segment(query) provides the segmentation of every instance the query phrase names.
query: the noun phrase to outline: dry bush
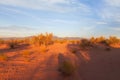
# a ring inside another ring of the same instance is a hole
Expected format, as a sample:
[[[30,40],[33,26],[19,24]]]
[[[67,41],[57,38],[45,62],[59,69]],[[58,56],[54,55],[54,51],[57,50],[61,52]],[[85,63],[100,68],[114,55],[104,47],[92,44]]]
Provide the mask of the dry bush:
[[[106,39],[106,38],[102,36],[100,37],[96,37],[98,38],[91,37],[90,40],[91,43],[100,43],[105,41]]]
[[[1,53],[0,54],[0,61],[4,61],[8,60],[8,58],[5,54]]]
[[[118,38],[114,36],[110,36],[109,39],[106,39],[106,38],[102,36],[97,38],[92,37],[90,40],[90,41],[93,45],[93,43],[98,43],[103,44],[107,46],[113,46],[111,45],[115,46],[113,45],[119,45],[120,43],[120,39],[118,39]]]
[[[86,39],[82,39],[80,43],[80,47],[83,49],[87,49],[85,48],[92,46],[91,42],[90,41]]]
[[[116,44],[120,43],[120,40],[118,38],[114,36],[110,36],[108,41],[110,45],[112,44]]]
[[[50,34],[46,33],[47,34],[41,34],[37,36],[32,37],[32,39],[30,41],[31,44],[39,46],[43,45],[47,46],[51,44],[53,44],[53,34],[51,32]]]
[[[63,61],[60,67],[59,66],[59,71],[63,73],[64,76],[68,76],[72,75],[75,71],[75,67],[72,63],[68,61],[64,61],[64,63]]]
[[[102,36],[97,38],[91,37],[90,42],[93,44],[100,43],[101,44],[105,44],[103,45],[109,46],[109,40]]]
[[[100,43],[106,40],[105,37],[101,36],[101,37],[96,38],[96,42],[99,43]]]

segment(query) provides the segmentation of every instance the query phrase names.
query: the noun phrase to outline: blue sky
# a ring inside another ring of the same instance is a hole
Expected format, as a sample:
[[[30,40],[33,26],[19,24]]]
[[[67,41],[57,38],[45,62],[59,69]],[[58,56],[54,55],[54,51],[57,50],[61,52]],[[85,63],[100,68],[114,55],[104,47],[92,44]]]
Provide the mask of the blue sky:
[[[34,35],[40,33],[51,32],[55,34],[57,36],[64,37],[68,36],[79,37],[83,37],[100,36],[104,36],[108,37],[108,36],[112,35],[120,37],[120,0],[0,0],[0,37],[21,37]]]

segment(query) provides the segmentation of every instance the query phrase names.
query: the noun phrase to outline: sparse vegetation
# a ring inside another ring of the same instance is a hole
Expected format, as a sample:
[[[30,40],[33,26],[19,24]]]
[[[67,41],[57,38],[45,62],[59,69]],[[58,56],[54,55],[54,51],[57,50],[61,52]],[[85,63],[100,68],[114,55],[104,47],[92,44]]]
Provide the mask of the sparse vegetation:
[[[115,45],[116,44],[120,44],[120,39],[116,38],[118,37],[112,36],[111,36],[107,39],[104,37],[103,36],[96,38],[92,37],[90,40],[90,41],[93,45],[94,42],[94,44],[98,43],[103,44],[107,46]]]
[[[75,68],[73,64],[68,61],[64,61],[60,67],[59,66],[59,70],[63,73],[64,76],[68,76],[72,75],[75,71]]]

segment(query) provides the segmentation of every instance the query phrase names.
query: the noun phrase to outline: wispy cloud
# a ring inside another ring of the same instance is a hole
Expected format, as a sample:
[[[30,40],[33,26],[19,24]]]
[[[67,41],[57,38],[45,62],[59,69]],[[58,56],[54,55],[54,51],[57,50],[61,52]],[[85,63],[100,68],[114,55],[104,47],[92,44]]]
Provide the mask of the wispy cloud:
[[[9,30],[13,31],[20,30],[24,31],[25,30],[30,30],[34,29],[26,26],[20,26],[12,25],[10,26],[0,26],[0,30]]]
[[[79,0],[29,0],[31,1],[25,0],[0,0],[0,4],[14,6],[27,8],[39,10],[47,10],[51,11],[64,12],[77,11],[75,10],[86,11],[84,12],[88,11],[86,12],[90,11],[88,6],[79,2],[77,1]]]
[[[9,15],[15,17],[17,15],[13,15],[9,14],[11,12],[13,14],[20,14],[31,18],[35,19],[39,21],[41,19],[35,15],[29,13],[25,11],[13,8],[9,7],[0,7],[0,11],[4,13],[3,14]]]
[[[101,16],[99,17],[105,22],[103,23],[107,23],[108,24],[103,24],[106,26],[111,28],[112,27],[119,26],[120,28],[120,0],[103,0],[104,2],[102,9],[97,13]]]
[[[104,1],[108,4],[107,5],[113,6],[120,7],[120,0],[106,0]]]

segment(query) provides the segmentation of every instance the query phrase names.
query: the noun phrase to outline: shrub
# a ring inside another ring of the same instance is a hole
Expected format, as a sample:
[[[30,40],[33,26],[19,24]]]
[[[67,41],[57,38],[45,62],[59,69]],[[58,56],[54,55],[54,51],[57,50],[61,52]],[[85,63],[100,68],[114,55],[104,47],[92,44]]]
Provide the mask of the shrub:
[[[51,32],[50,34],[46,33],[47,34],[41,34],[37,36],[32,37],[32,40],[31,38],[30,43],[38,46],[44,45],[49,46],[47,45],[53,44],[53,39],[52,41],[53,35]]]
[[[64,61],[59,68],[59,70],[64,74],[62,75],[68,76],[72,75],[75,71],[75,68],[73,64],[68,61]]]
[[[90,41],[86,39],[82,39],[80,45],[80,47],[84,49],[90,46],[91,46],[91,42]]]
[[[0,54],[0,61],[6,61],[8,58],[5,54],[1,53]]]
[[[97,43],[99,43],[106,40],[105,37],[102,36],[95,39],[96,44]]]

